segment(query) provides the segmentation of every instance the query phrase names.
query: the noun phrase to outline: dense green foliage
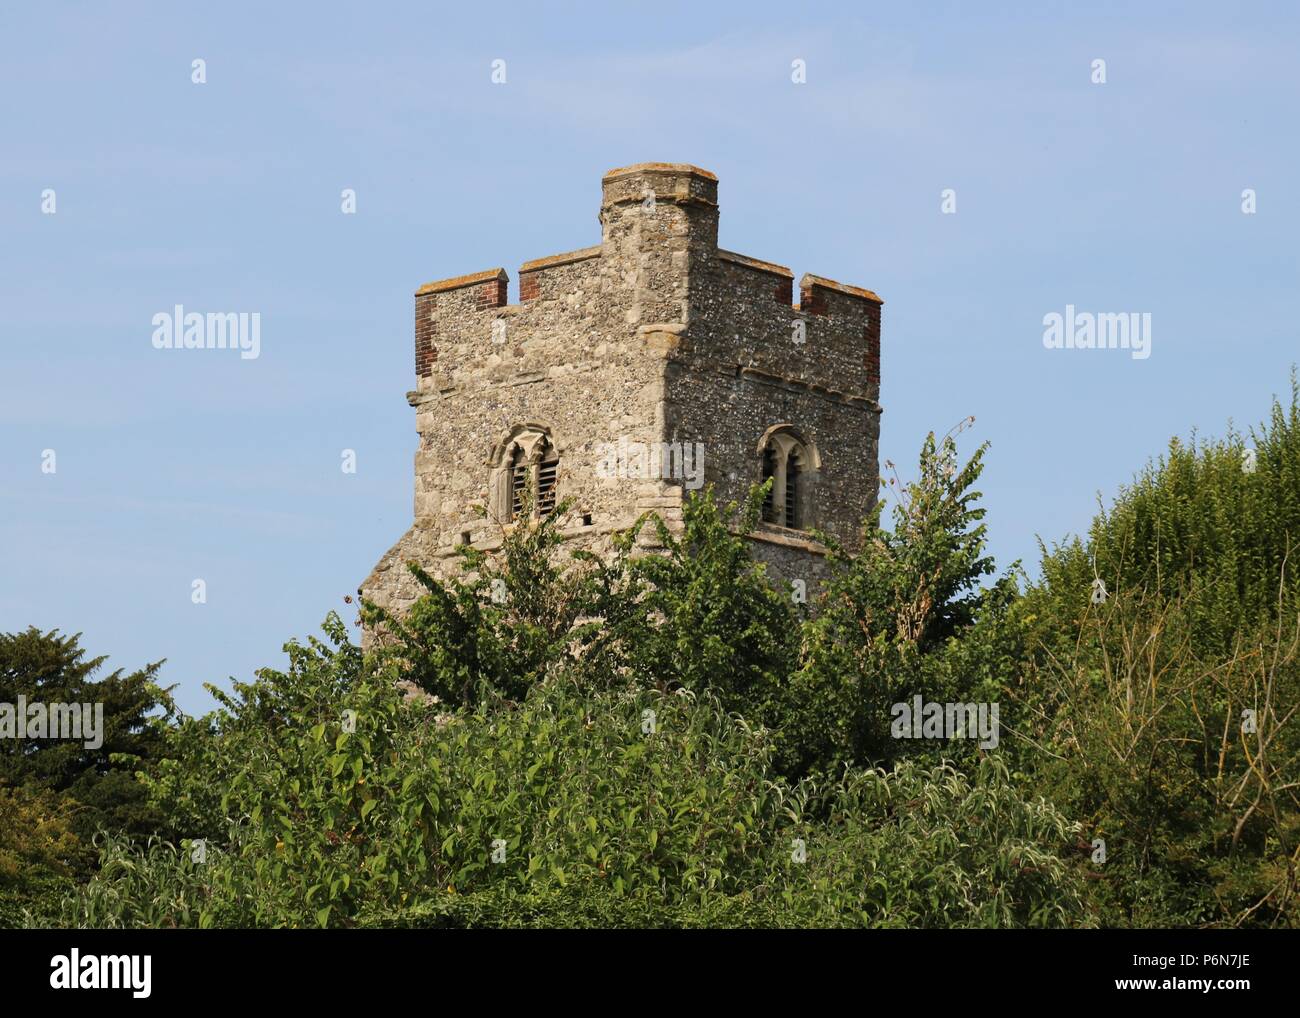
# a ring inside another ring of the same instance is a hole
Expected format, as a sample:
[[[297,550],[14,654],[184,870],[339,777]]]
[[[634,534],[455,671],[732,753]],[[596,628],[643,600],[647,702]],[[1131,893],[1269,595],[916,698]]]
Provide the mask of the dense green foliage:
[[[20,925],[27,910],[40,914],[48,911],[51,904],[75,887],[72,877],[76,863],[85,856],[80,843],[68,826],[69,805],[51,792],[43,790],[32,791],[0,785],[0,928]]]
[[[1118,924],[1296,924],[1300,830],[1300,613],[1295,552],[1300,542],[1300,401],[1294,385],[1289,408],[1275,402],[1270,418],[1245,441],[1235,435],[1194,446],[1176,442],[1095,520],[1087,541],[1074,541],[1044,553],[1042,574],[1015,607],[1027,650],[1018,679],[1008,685],[1006,696],[1017,704],[1021,738],[1008,741],[1032,785],[1086,826],[1088,838],[1106,838],[1110,857],[1095,893],[1103,922]],[[1108,592],[1105,602],[1093,605],[1090,590],[1099,578]],[[1255,449],[1254,472],[1245,465],[1244,449]]]
[[[1007,662],[1016,654],[1016,642],[1003,623],[1015,591],[1008,577],[986,588],[978,584],[994,570],[992,560],[984,555],[985,531],[978,493],[970,490],[982,468],[983,446],[964,467],[958,465],[954,435],[937,444],[931,435],[921,452],[918,479],[895,492],[892,530],[881,527],[883,503],[877,505],[865,523],[861,550],[851,554],[829,539],[831,576],[816,616],[805,625],[803,658],[789,685],[789,710],[782,740],[787,768],[799,773],[854,763],[885,763],[917,748],[893,738],[890,733],[890,706],[920,693],[928,702],[994,702]],[[946,746],[945,755],[962,754],[961,746]]]
[[[107,823],[97,874],[60,898],[58,923],[94,926],[883,926],[1298,925],[1296,858],[1300,857],[1300,603],[1292,554],[1300,538],[1300,392],[1248,436],[1172,446],[1097,516],[1087,536],[1043,551],[1039,573],[994,575],[976,485],[985,449],[959,463],[955,433],[925,442],[914,481],[890,484],[851,548],[827,539],[829,577],[804,603],[750,558],[747,532],[757,524],[762,488],[740,505],[719,506],[708,492],[687,501],[678,530],[649,515],[621,537],[608,560],[569,551],[560,537],[565,507],[536,525],[508,529],[495,552],[464,548],[461,575],[441,581],[412,568],[426,593],[402,618],[363,604],[362,616],[381,638],[364,654],[332,614],[321,638],[287,645],[288,665],[221,693],[215,713],[131,729],[165,741],[136,756],[151,827]],[[43,872],[48,898],[69,881],[67,821],[53,798],[0,796],[0,819],[25,835],[0,832],[0,887]],[[999,705],[1000,740],[896,738],[890,708],[919,695],[927,702]]]
[[[161,662],[125,675],[120,669],[96,679],[106,658],[88,658],[77,637],[33,629],[0,636],[0,703],[14,705],[20,703],[103,704],[102,745],[87,749],[83,741],[49,738],[0,738],[0,926],[14,923],[24,908],[47,912],[54,898],[49,889],[89,876],[96,864],[95,835],[102,830],[138,838],[158,831],[162,815],[149,804],[147,790],[137,778],[137,769],[162,755],[168,736],[157,711],[170,705],[168,693],[153,682]]]
[[[336,618],[327,623],[333,646],[293,647],[290,672],[270,673],[227,700],[212,737],[193,732],[157,790],[188,805],[218,787],[231,834],[195,863],[193,842],[153,845],[140,854],[118,843],[111,846],[99,878],[63,918],[88,925],[472,925],[498,921],[519,901],[516,923],[563,924],[675,921],[690,913],[726,915],[739,924],[1059,925],[1080,913],[1079,888],[1053,850],[1073,834],[1070,824],[1045,802],[1024,802],[992,759],[969,778],[949,769],[854,772],[832,786],[789,785],[770,771],[770,737],[722,711],[711,694],[590,691],[563,677],[539,684],[511,707],[440,714],[436,704],[401,698],[389,677],[361,667]],[[305,725],[284,727],[262,709],[271,689],[300,706]],[[355,731],[344,731],[343,710],[356,710]],[[796,862],[800,838],[807,858]]]

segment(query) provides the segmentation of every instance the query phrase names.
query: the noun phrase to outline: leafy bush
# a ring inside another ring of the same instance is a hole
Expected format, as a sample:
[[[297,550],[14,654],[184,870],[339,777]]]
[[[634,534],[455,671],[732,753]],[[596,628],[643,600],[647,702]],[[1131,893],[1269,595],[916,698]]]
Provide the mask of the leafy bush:
[[[620,555],[613,564],[615,594],[596,606],[602,617],[611,619],[610,637],[620,648],[630,676],[638,686],[668,690],[683,689],[714,694],[725,710],[739,712],[753,722],[770,724],[779,722],[784,685],[797,660],[799,627],[790,595],[775,589],[762,566],[751,558],[748,536],[757,524],[767,486],[753,488],[744,504],[716,505],[711,487],[684,503],[681,534],[674,534],[658,516],[643,517],[618,543]],[[647,526],[653,531],[654,555],[631,555]]]
[[[511,528],[496,556],[472,546],[460,546],[461,573],[441,582],[412,562],[410,570],[426,591],[404,618],[365,600],[361,618],[380,635],[380,653],[400,671],[404,680],[451,707],[475,704],[490,696],[519,698],[558,665],[586,661],[588,669],[607,662],[591,645],[602,628],[591,619],[600,595],[597,569],[590,568],[591,556],[561,556],[561,526],[572,504],[567,500],[534,525]]]
[[[1024,725],[1012,747],[1032,784],[1085,825],[1089,837],[1106,839],[1108,858],[1094,889],[1106,923],[1128,925],[1294,924],[1300,913],[1296,864],[1300,840],[1300,730],[1300,603],[1291,552],[1300,542],[1300,403],[1294,386],[1289,411],[1275,402],[1269,423],[1252,432],[1257,455],[1255,473],[1244,470],[1240,437],[1188,446],[1177,443],[1094,521],[1087,543],[1074,541],[1045,553],[1041,580],[1030,586],[1014,614],[1026,633],[1025,664],[1006,689]],[[1092,590],[1099,579],[1107,595],[1093,604]]]
[[[979,583],[994,570],[985,552],[984,510],[976,505],[980,493],[970,490],[982,470],[983,447],[963,466],[959,467],[952,433],[938,443],[930,434],[921,452],[918,479],[896,492],[892,530],[882,526],[883,503],[876,506],[864,525],[860,551],[851,552],[829,538],[831,577],[815,615],[804,626],[802,663],[790,682],[781,758],[784,770],[797,774],[892,761],[905,752],[936,756],[936,750],[890,736],[891,705],[919,695],[937,702],[996,701],[1005,666],[1020,653],[1015,630],[1006,625],[1006,612],[1016,593],[1009,576],[986,588]],[[947,743],[941,753],[966,755],[962,746]]]
[[[46,790],[29,791],[0,785],[0,927],[7,928],[26,924],[28,912],[38,917],[51,915],[63,895],[73,886],[72,877],[84,855],[82,845],[70,828],[71,802]]]
[[[1042,579],[1029,592],[1029,611],[1044,623],[1036,637],[1056,651],[1070,642],[1072,627],[1055,625],[1058,620],[1079,624],[1089,607],[1089,591],[1098,577],[1110,592],[1141,590],[1165,603],[1178,600],[1190,626],[1191,648],[1197,653],[1229,658],[1238,648],[1242,634],[1255,634],[1300,611],[1300,387],[1293,375],[1290,407],[1274,400],[1269,419],[1243,436],[1231,431],[1220,440],[1172,440],[1165,455],[1147,466],[1092,523],[1087,541],[1074,539],[1042,553]],[[1254,471],[1249,473],[1245,463],[1246,450],[1254,450]]]
[[[684,925],[721,915],[743,925],[890,925],[1061,924],[1082,912],[1076,878],[1056,853],[1072,836],[1071,826],[1045,802],[1024,802],[992,761],[972,781],[951,770],[852,773],[820,792],[808,782],[790,786],[770,771],[771,735],[723,711],[714,694],[635,689],[591,691],[562,674],[535,685],[524,700],[438,714],[438,705],[398,695],[391,672],[366,668],[333,618],[327,624],[330,642],[292,648],[290,673],[269,672],[228,699],[203,736],[179,732],[175,760],[154,789],[187,804],[218,802],[229,831],[196,864],[191,841],[136,850],[110,841],[98,875],[68,907],[64,922],[102,925],[233,925],[476,924],[499,921],[508,901],[518,901],[516,923],[568,924],[652,917],[655,923]],[[355,732],[343,731],[343,710],[356,710]],[[806,845],[806,861],[795,861],[795,838]]]

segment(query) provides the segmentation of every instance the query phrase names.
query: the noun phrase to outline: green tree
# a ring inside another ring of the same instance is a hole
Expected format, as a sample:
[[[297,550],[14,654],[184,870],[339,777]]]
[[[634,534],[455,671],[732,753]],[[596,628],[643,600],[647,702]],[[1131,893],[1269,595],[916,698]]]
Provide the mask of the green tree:
[[[69,818],[73,803],[44,789],[30,791],[0,785],[0,928],[27,925],[27,913],[48,917],[55,913],[59,901],[73,886],[72,875],[84,856],[83,847],[70,829]]]
[[[711,487],[683,502],[681,531],[676,533],[659,517],[650,513],[618,540],[619,558],[612,570],[626,580],[616,587],[618,604],[602,603],[598,608],[611,624],[610,638],[618,644],[637,685],[668,690],[684,689],[715,694],[725,709],[738,712],[757,724],[779,725],[783,690],[797,658],[799,621],[790,593],[775,589],[763,566],[752,560],[749,537],[757,523],[767,487],[754,487],[743,504],[717,505]]]
[[[960,467],[953,433],[937,443],[932,433],[922,448],[917,479],[904,486],[895,484],[891,529],[882,525],[883,501],[875,506],[864,524],[860,550],[850,551],[828,536],[830,577],[804,632],[802,661],[789,690],[789,712],[781,749],[784,769],[794,774],[841,768],[846,764],[873,765],[922,748],[890,737],[891,706],[919,694],[928,700],[969,702],[996,699],[1003,669],[1017,654],[1017,636],[1006,615],[1017,593],[1010,575],[987,587],[980,584],[995,569],[986,549],[985,510],[977,505],[980,493],[971,489],[982,469],[983,445]],[[935,752],[944,755],[961,754],[964,747],[948,744]]]
[[[14,704],[23,695],[27,702],[103,704],[102,745],[87,749],[82,741],[51,739],[0,740],[0,783],[33,790],[48,789],[76,803],[70,826],[82,842],[89,843],[100,829],[140,836],[155,832],[160,818],[147,804],[147,795],[134,773],[158,757],[164,743],[163,719],[171,708],[170,690],[159,687],[155,680],[161,661],[127,674],[121,668],[97,678],[106,657],[88,658],[76,635],[64,636],[57,631],[41,632],[33,626],[25,631],[0,635],[0,702]]]
[[[379,655],[399,669],[402,678],[448,706],[472,705],[492,696],[517,700],[558,664],[586,656],[602,628],[591,616],[597,596],[596,575],[586,559],[564,555],[561,527],[572,505],[567,499],[545,518],[504,529],[499,549],[491,553],[468,545],[459,549],[461,573],[446,579],[435,579],[414,562],[407,565],[425,592],[403,617],[365,600],[362,605],[362,619],[381,634]]]

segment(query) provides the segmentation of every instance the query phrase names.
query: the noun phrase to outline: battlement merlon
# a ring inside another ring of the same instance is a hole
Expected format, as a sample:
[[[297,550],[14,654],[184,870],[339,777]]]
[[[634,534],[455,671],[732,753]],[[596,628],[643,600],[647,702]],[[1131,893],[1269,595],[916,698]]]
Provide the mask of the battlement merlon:
[[[608,171],[602,178],[602,202],[600,220],[605,225],[611,211],[625,205],[638,205],[645,206],[661,202],[713,211],[716,221],[718,178],[711,172],[689,164],[665,163],[654,162],[637,164]]]
[[[743,319],[742,305],[781,309],[785,324],[762,322],[761,336],[751,335],[761,359],[789,327],[789,317],[833,320],[835,333],[846,333],[839,341],[866,348],[868,374],[878,379],[880,296],[869,290],[808,273],[799,280],[798,303],[794,303],[794,274],[788,267],[718,248],[717,176],[691,164],[654,162],[618,168],[603,175],[599,218],[602,230],[601,244],[527,261],[520,267],[519,305],[507,304],[508,276],[503,267],[426,283],[415,292],[416,374],[433,384],[441,346],[461,344],[455,360],[462,363],[468,350],[462,343],[471,334],[483,350],[491,320],[539,311],[597,298],[606,304],[608,323],[623,322],[635,333],[648,323],[662,323],[683,330],[708,307],[716,311],[719,299]]]
[[[878,308],[885,302],[877,294],[870,290],[842,283],[805,272],[800,281],[800,309],[811,314],[825,314],[835,306],[853,307],[855,302],[866,302]],[[862,304],[855,304],[860,308]]]
[[[418,297],[474,287],[464,300],[478,310],[506,306],[509,275],[499,267],[480,272],[426,283],[414,292]],[[801,302],[796,307],[813,314],[824,313],[829,293],[868,301],[878,306],[885,302],[873,291],[806,273],[800,281]],[[603,249],[598,245],[532,260],[520,266],[521,302],[538,297],[541,274],[546,270],[600,257]],[[717,248],[717,255],[722,260],[774,276],[777,280],[777,290],[793,282],[793,272],[787,267]],[[778,302],[787,303],[778,294]]]

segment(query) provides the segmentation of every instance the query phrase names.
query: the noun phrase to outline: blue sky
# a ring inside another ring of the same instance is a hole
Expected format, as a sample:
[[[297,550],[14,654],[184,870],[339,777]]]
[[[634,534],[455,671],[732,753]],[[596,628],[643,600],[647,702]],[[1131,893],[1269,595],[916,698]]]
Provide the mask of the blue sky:
[[[202,686],[283,662],[283,641],[307,634],[352,590],[411,520],[414,415],[402,396],[412,386],[412,292],[422,282],[502,265],[514,278],[522,261],[597,243],[600,175],[637,161],[689,161],[719,174],[722,247],[875,290],[884,298],[882,455],[910,474],[924,433],[977,417],[964,439],[992,442],[983,484],[993,551],[1003,567],[1074,531],[1174,435],[1260,420],[1300,355],[1293,301],[1297,271],[1297,15],[1285,5],[1161,4],[888,5],[743,3],[632,5],[41,4],[0,10],[0,630],[60,627],[121,667],[167,658],[163,676],[191,712],[211,706]],[[151,317],[179,303],[196,310],[261,312],[262,356],[154,350]],[[1043,349],[1043,316],[1065,309],[1152,314],[1152,353]],[[341,449],[357,450],[357,474],[340,471]],[[342,189],[357,192],[357,215],[340,213]],[[957,214],[940,213],[944,188],[957,191]],[[206,580],[207,604],[191,603],[192,579]],[[1258,213],[1242,214],[1243,189],[1257,191]],[[191,83],[192,60],[206,60],[207,83]],[[1106,60],[1106,84],[1092,84],[1091,61]],[[43,449],[56,450],[57,473],[41,473]],[[806,61],[807,84],[791,82],[792,60]],[[44,190],[56,191],[57,213],[41,213]],[[496,59],[506,61],[506,84],[490,81]]]

